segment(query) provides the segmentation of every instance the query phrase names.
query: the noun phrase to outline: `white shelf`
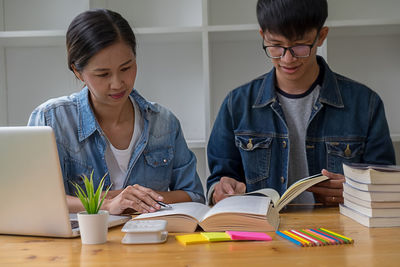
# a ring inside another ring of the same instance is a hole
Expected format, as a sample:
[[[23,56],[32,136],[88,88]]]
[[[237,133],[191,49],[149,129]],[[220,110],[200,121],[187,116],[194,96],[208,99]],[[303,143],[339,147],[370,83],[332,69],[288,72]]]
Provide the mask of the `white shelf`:
[[[233,25],[220,25],[208,26],[207,29],[208,32],[228,32],[247,31],[258,31],[259,27],[257,24],[237,24]]]
[[[0,46],[6,47],[15,46],[42,46],[61,45],[65,45],[65,36],[66,32],[63,30],[38,30],[34,31],[6,31],[0,32]]]
[[[205,140],[187,140],[188,147],[191,149],[204,149],[206,147],[206,143]]]

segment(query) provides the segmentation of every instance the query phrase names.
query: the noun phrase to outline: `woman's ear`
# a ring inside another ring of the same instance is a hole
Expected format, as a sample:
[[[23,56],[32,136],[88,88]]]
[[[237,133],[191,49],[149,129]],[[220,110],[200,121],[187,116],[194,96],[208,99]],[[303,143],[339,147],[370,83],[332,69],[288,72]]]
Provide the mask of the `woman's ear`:
[[[83,82],[84,82],[83,79],[82,75],[81,74],[76,68],[73,63],[72,65],[71,63],[71,67],[76,77]]]

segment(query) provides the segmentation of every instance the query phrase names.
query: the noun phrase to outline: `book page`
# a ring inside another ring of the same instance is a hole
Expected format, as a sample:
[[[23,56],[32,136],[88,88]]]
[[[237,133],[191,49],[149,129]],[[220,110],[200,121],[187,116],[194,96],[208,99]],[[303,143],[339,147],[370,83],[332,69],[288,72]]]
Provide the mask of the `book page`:
[[[246,193],[243,195],[256,195],[260,194],[265,196],[270,197],[274,205],[274,207],[276,207],[278,203],[280,198],[279,193],[275,190],[271,188],[264,188],[258,190]]]
[[[138,215],[135,219],[140,219],[153,218],[161,216],[173,215],[182,214],[190,216],[194,218],[199,222],[201,221],[205,214],[209,211],[209,207],[203,204],[195,202],[184,202],[182,203],[168,204],[173,208],[169,209],[164,209],[164,208],[155,212],[143,214]]]
[[[260,215],[266,215],[268,211],[270,202],[271,202],[271,198],[262,196],[249,196],[243,195],[245,196],[234,196],[228,197],[224,199],[219,202],[208,211],[205,215],[203,219],[205,219],[213,215],[221,213],[238,213]]]
[[[296,197],[303,192],[308,188],[316,184],[325,180],[329,179],[329,178],[320,174],[319,174],[304,178],[298,181],[289,187],[282,196],[278,203],[277,209],[279,211],[286,205]]]

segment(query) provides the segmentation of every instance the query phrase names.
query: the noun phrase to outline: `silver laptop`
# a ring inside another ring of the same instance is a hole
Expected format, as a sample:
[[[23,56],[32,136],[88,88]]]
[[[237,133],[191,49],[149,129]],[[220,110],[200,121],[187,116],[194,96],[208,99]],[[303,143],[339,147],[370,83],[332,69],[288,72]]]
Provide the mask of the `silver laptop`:
[[[55,138],[51,127],[0,127],[0,234],[31,235],[37,236],[70,237],[79,236],[79,227],[77,223],[76,214],[69,214],[67,205]],[[109,227],[123,224],[132,217],[126,216],[109,216]]]

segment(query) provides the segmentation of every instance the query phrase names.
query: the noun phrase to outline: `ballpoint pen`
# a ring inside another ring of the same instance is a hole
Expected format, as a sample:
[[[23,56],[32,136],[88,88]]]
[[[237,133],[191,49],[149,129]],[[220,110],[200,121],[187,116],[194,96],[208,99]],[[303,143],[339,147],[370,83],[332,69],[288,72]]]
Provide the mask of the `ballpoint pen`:
[[[158,204],[165,208],[167,208],[172,209],[172,205],[171,207],[170,205],[160,201],[156,201]]]

